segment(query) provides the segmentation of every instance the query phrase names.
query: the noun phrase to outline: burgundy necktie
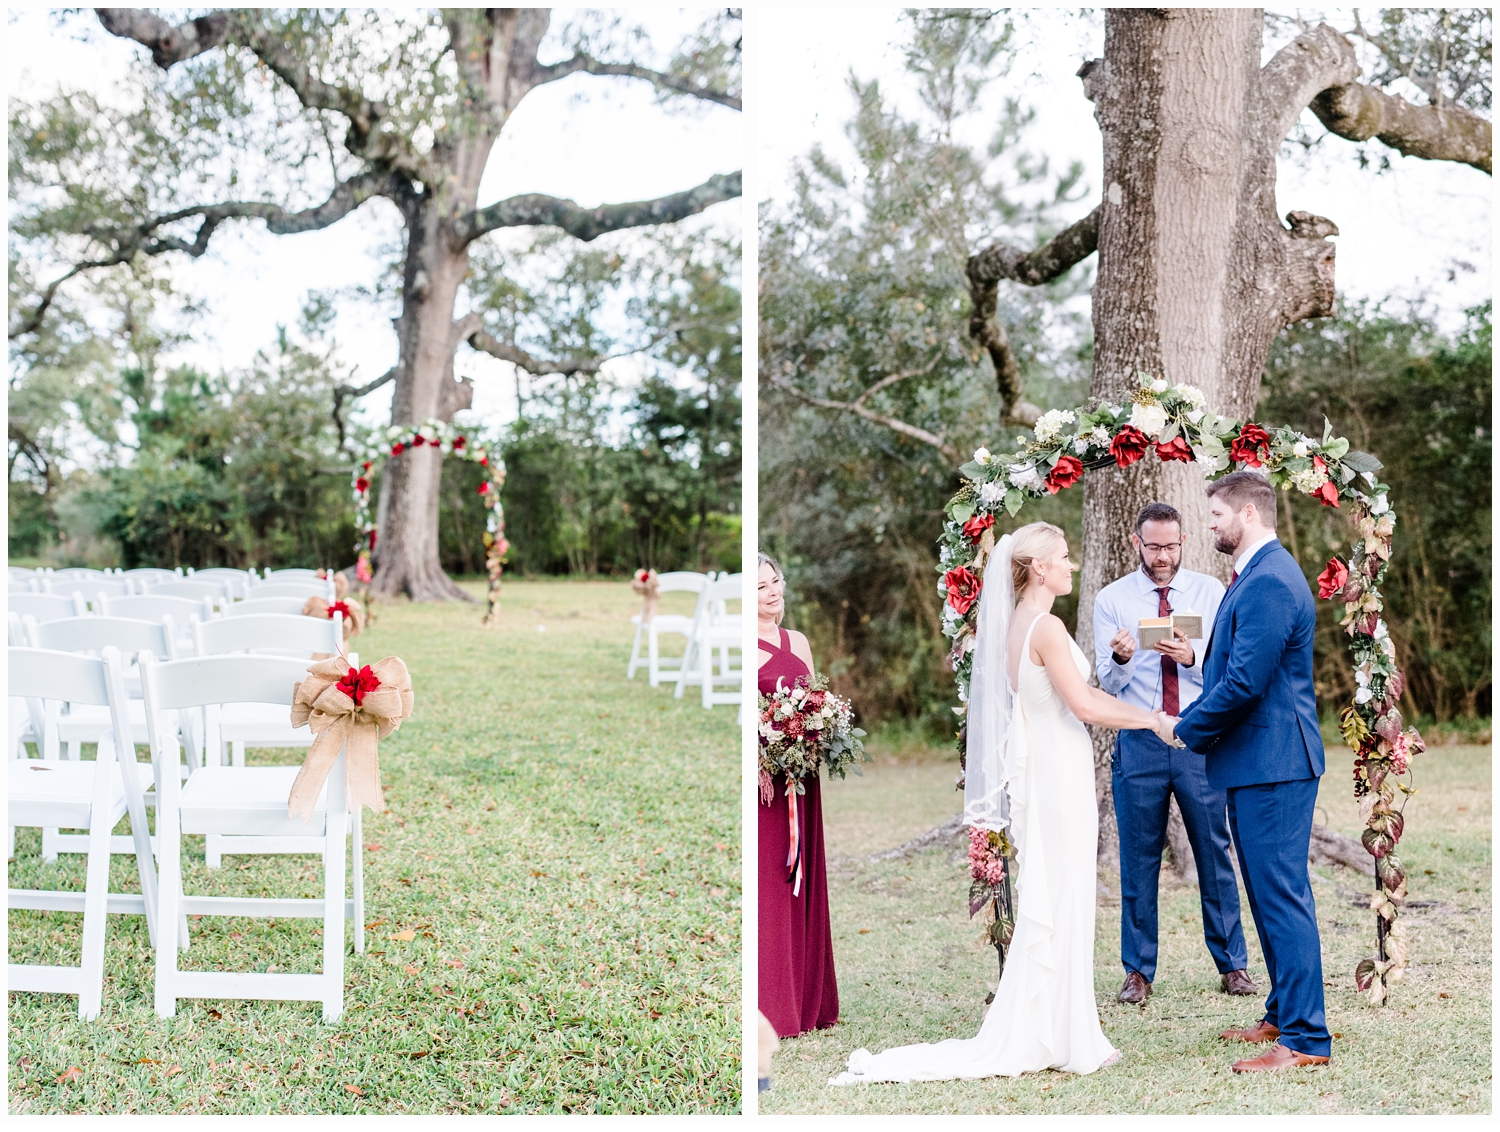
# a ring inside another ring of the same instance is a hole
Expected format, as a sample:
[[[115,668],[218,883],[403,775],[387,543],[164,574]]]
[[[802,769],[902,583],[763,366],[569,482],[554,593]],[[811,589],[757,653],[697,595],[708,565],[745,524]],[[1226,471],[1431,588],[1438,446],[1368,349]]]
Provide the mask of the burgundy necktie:
[[[1179,715],[1179,691],[1178,672],[1176,662],[1163,654],[1161,658],[1162,688],[1162,711],[1173,716]],[[1169,587],[1162,587],[1157,590],[1159,597],[1158,617],[1168,616],[1173,612],[1168,599]]]
[[[1239,575],[1239,573],[1237,570],[1233,570],[1231,575],[1230,586],[1232,587]]]

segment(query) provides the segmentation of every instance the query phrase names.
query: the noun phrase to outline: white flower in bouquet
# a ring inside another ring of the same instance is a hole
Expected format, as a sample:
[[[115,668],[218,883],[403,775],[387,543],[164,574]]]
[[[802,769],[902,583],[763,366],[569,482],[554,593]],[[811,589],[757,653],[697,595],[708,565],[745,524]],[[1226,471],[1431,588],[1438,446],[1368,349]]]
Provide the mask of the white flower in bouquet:
[[[1132,409],[1130,424],[1152,440],[1158,440],[1167,423],[1167,412],[1159,405],[1153,404],[1149,405],[1135,404]]]
[[[1096,425],[1088,435],[1093,444],[1100,447],[1108,448],[1112,442],[1112,438],[1108,428],[1102,425]]]
[[[1293,450],[1294,456],[1301,458],[1307,457],[1309,453],[1308,442],[1306,438],[1302,438],[1293,444]]]
[[[1173,387],[1173,391],[1176,395],[1196,409],[1200,409],[1206,402],[1206,395],[1198,387],[1186,384],[1179,384]]]
[[[1373,499],[1370,505],[1371,514],[1376,515],[1381,515],[1389,510],[1389,505],[1387,495],[1383,493]]]
[[[982,466],[990,464],[992,460],[991,454],[986,447],[981,447],[974,452],[973,457],[974,461]]]
[[[1080,434],[1074,437],[1072,444],[1073,452],[1077,455],[1082,456],[1087,452],[1090,446],[1090,438],[1089,434]]]
[[[1017,464],[1010,467],[1010,481],[1013,486],[1022,490],[1034,489],[1039,490],[1043,487],[1045,482],[1044,478],[1037,470],[1034,464]]]
[[[979,493],[982,503],[992,505],[1003,499],[1006,489],[1004,481],[994,481],[983,484]]]
[[[1043,414],[1034,427],[1034,434],[1039,443],[1048,444],[1056,442],[1061,437],[1064,424],[1075,422],[1075,415],[1071,411],[1053,409]]]

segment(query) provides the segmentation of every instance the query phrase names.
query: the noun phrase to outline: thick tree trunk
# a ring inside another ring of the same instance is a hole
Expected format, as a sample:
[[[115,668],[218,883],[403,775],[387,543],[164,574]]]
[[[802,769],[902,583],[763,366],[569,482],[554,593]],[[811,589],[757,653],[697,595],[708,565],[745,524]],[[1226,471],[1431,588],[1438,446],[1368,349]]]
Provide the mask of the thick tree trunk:
[[[1290,231],[1275,214],[1275,158],[1284,130],[1281,92],[1263,96],[1260,62],[1262,15],[1258,9],[1127,9],[1107,12],[1105,57],[1081,71],[1102,132],[1105,192],[1098,239],[1098,272],[1092,302],[1096,352],[1091,394],[1116,404],[1127,398],[1139,371],[1202,388],[1212,409],[1244,420],[1253,414],[1266,355],[1277,332],[1290,321],[1333,313],[1331,223],[1295,213]],[[1202,471],[1195,465],[1146,460],[1128,469],[1100,472],[1085,481],[1083,570],[1079,607],[1078,642],[1092,656],[1094,597],[1103,586],[1140,566],[1128,540],[1137,510],[1154,499],[1169,503],[1184,515],[1184,567],[1228,578],[1229,562],[1212,549]],[[1101,858],[1114,858],[1117,847],[1108,769],[1113,732],[1096,732],[1096,778],[1101,820]]]

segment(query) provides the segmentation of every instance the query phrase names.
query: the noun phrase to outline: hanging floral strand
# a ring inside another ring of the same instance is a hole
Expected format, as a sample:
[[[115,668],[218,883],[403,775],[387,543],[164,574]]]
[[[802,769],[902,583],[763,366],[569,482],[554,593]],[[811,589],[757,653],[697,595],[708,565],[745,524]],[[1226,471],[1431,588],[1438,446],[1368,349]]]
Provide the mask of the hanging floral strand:
[[[435,448],[444,456],[453,456],[489,468],[489,478],[479,485],[478,492],[488,512],[484,537],[488,578],[487,609],[483,623],[488,628],[498,620],[503,563],[510,546],[505,537],[504,516],[499,490],[506,477],[502,461],[492,462],[483,446],[472,445],[461,426],[428,418],[420,427],[392,426],[386,430],[384,445],[371,445],[357,460],[352,480],[356,525],[360,533],[356,574],[361,583],[367,587],[373,576],[371,561],[378,535],[370,504],[369,491],[373,468],[382,461],[425,446]]]
[[[1408,960],[1408,942],[1399,911],[1407,896],[1407,876],[1395,850],[1404,830],[1404,801],[1416,791],[1409,785],[1411,760],[1426,748],[1417,729],[1405,726],[1397,705],[1405,685],[1385,621],[1380,588],[1388,565],[1395,522],[1388,487],[1377,479],[1381,461],[1335,436],[1327,419],[1321,439],[1293,430],[1240,422],[1207,410],[1203,391],[1141,373],[1127,404],[1047,411],[1012,452],[996,455],[981,447],[960,471],[966,481],[950,502],[939,546],[944,633],[953,642],[948,656],[958,687],[960,719],[967,709],[978,601],[997,515],[1016,516],[1026,504],[1076,485],[1087,470],[1129,466],[1154,454],[1159,461],[1198,463],[1210,480],[1232,470],[1257,469],[1283,491],[1297,491],[1348,513],[1359,533],[1348,563],[1334,557],[1318,579],[1319,598],[1342,601],[1357,692],[1340,716],[1343,737],[1355,755],[1355,792],[1365,826],[1361,841],[1374,860],[1374,891],[1370,904],[1376,915],[1377,956],[1360,961],[1354,975],[1358,990],[1379,1006],[1402,979]],[[962,753],[966,735],[961,725],[957,743]]]

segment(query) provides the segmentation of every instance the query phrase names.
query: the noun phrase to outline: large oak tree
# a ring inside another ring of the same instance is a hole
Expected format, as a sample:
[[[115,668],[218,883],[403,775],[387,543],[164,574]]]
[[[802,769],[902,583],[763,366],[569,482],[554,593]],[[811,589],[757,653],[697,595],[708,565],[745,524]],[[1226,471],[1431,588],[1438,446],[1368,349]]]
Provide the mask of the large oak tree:
[[[161,72],[185,73],[124,112],[61,94],[22,122],[22,160],[39,202],[22,221],[22,235],[50,238],[58,270],[49,278],[39,276],[8,330],[13,341],[39,331],[62,287],[79,274],[170,254],[202,256],[217,230],[234,221],[260,221],[275,235],[330,227],[373,199],[388,201],[400,217],[398,354],[387,374],[347,395],[362,395],[393,381],[392,424],[448,418],[471,403],[472,385],[454,379],[454,354],[464,343],[537,374],[576,372],[599,359],[538,358],[489,332],[483,309],[465,308],[470,246],[497,229],[550,225],[586,242],[613,231],[676,222],[740,194],[741,174],[731,171],[658,199],[588,207],[543,194],[524,194],[479,207],[479,186],[508,121],[528,92],[579,73],[651,84],[663,98],[739,109],[737,11],[721,10],[660,69],[595,49],[581,35],[568,55],[548,63],[539,55],[551,23],[550,9],[456,9],[398,14],[348,10],[215,10],[177,24],[147,10],[96,9],[107,32],[142,45]],[[439,455],[419,448],[387,468],[379,504],[375,591],[426,600],[463,596],[438,565]],[[234,149],[254,136],[272,173],[252,198],[211,192],[235,187],[241,174]],[[114,137],[100,137],[100,122],[114,127]],[[13,194],[17,166],[13,124]]]

